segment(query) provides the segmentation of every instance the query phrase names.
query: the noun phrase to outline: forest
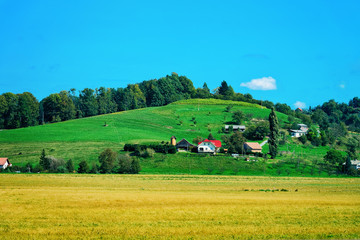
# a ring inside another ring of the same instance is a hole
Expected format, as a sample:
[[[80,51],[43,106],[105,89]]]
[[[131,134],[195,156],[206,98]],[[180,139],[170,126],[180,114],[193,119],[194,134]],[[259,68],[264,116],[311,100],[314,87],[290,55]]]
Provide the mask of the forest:
[[[221,99],[246,102],[258,104],[268,108],[272,108],[289,116],[289,122],[295,123],[300,122],[304,123],[310,126],[314,123],[319,125],[321,131],[327,132],[330,127],[335,138],[340,137],[348,130],[354,132],[360,132],[360,99],[356,96],[347,103],[339,103],[334,100],[330,100],[313,108],[292,110],[290,106],[284,103],[274,103],[270,101],[262,101],[254,99],[250,94],[235,93],[233,89],[226,81],[222,81],[219,87],[211,91],[205,82],[202,88],[195,88],[192,81],[185,76],[180,76],[175,72],[159,79],[148,80],[137,84],[130,84],[123,88],[109,88],[101,87],[94,89],[86,88],[78,92],[74,89],[66,90],[56,93],[51,94],[43,99],[39,102],[30,92],[25,92],[20,94],[16,94],[9,92],[0,95],[0,129],[13,129],[86,117],[135,109],[148,107],[163,106],[176,101],[185,99],[198,98],[204,99],[209,98]]]

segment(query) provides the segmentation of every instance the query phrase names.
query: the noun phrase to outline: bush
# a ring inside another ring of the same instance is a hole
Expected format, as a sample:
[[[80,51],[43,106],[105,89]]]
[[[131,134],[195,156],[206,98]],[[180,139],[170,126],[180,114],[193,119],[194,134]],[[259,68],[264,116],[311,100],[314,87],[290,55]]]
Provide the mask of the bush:
[[[307,138],[306,135],[303,135],[298,138],[301,143],[304,144],[307,142]]]
[[[336,150],[334,149],[330,149],[326,154],[324,157],[324,162],[325,162],[332,167],[337,169],[341,169],[342,165],[342,164],[345,160],[343,156],[342,155],[341,151]]]
[[[124,147],[124,151],[135,152],[136,152],[135,155],[138,153],[140,156],[140,151],[143,151],[149,148],[153,149],[155,152],[162,153],[166,153],[175,154],[176,152],[176,147],[172,145],[164,144],[147,144],[149,145],[144,144],[140,145],[141,144],[125,144]]]
[[[204,140],[205,139],[200,136],[198,136],[194,138],[193,141],[194,144],[198,144],[200,142]]]
[[[66,168],[68,172],[73,173],[75,169],[74,166],[72,159],[69,159],[66,163]]]
[[[225,112],[230,112],[233,107],[233,105],[228,105],[227,107],[226,105]]]
[[[66,167],[62,165],[58,167],[56,171],[58,173],[65,173],[67,169],[66,168]]]
[[[58,172],[58,168],[65,165],[65,163],[63,159],[56,159],[55,157],[51,156],[47,156],[45,157],[49,163],[49,172]]]
[[[135,158],[133,160],[132,158],[131,167],[131,171],[130,173],[134,174],[138,174],[141,170],[140,162],[139,159]]]
[[[139,159],[130,157],[128,154],[124,154],[126,155],[119,155],[118,160],[118,164],[119,166],[117,172],[122,174],[125,173],[134,174],[138,174],[140,171],[141,170],[140,163]]]
[[[89,172],[90,173],[97,174],[98,172],[98,167],[96,163],[97,162],[92,162],[92,166]]]
[[[244,133],[244,137],[247,139],[252,140],[260,140],[264,139],[264,137],[270,133],[269,127],[269,123],[266,121],[262,121],[264,122],[261,122],[256,125],[252,125],[247,128]]]
[[[314,146],[320,146],[321,144],[321,139],[317,137],[315,138],[314,138],[311,140],[311,144]]]
[[[152,158],[154,156],[155,152],[155,150],[151,148],[147,148],[145,151],[141,151],[141,152],[140,156],[144,158]]]
[[[98,158],[101,165],[100,166],[100,172],[103,173],[110,173],[113,171],[114,165],[116,161],[118,153],[112,151],[112,150],[108,148],[101,152]]]
[[[83,160],[79,163],[78,172],[79,173],[87,173],[88,171],[88,165],[86,161],[84,160]]]
[[[131,157],[127,154],[123,154],[118,156],[118,166],[117,173],[123,174],[124,173],[130,173],[131,171],[131,161],[132,161]]]
[[[43,168],[39,165],[41,164],[38,164],[34,166],[32,170],[32,172],[37,173],[43,171]]]

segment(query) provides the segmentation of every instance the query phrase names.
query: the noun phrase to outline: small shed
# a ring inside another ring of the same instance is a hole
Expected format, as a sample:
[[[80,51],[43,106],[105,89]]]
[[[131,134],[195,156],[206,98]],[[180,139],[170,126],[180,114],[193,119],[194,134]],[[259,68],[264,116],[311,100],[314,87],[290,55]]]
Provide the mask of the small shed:
[[[244,148],[246,152],[256,153],[260,153],[262,152],[262,148],[259,143],[255,142],[245,142],[244,144]]]
[[[183,139],[179,141],[176,145],[177,150],[180,151],[188,151],[192,148],[196,146],[192,144],[184,138]]]
[[[8,158],[0,158],[0,170],[3,170],[7,168],[7,167],[11,167],[13,165],[9,162]]]

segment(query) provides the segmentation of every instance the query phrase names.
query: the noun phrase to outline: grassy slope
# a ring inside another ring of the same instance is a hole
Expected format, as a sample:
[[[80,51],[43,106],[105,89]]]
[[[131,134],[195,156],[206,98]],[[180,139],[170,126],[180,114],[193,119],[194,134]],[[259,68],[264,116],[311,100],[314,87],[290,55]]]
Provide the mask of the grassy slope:
[[[96,156],[107,146],[119,151],[126,142],[141,142],[168,141],[173,134],[179,139],[186,138],[191,141],[194,137],[198,136],[207,137],[209,133],[208,127],[212,129],[214,137],[221,138],[217,132],[227,121],[231,121],[231,113],[225,113],[224,110],[229,103],[234,105],[233,110],[240,109],[246,113],[253,113],[256,118],[264,118],[268,116],[270,110],[266,109],[261,109],[260,106],[246,103],[214,100],[210,101],[211,105],[206,105],[207,100],[191,100],[187,101],[183,101],[162,107],[141,109],[68,121],[64,122],[20,129],[0,131],[0,143],[1,145],[0,156],[10,157],[13,163],[27,162],[37,162],[41,151],[44,148],[52,155],[66,159],[71,158],[77,162],[83,159],[91,160],[96,160]],[[197,123],[195,127],[191,121],[192,117],[196,117]],[[285,120],[287,115],[279,113],[279,118]],[[180,120],[184,122],[180,127],[179,123]],[[105,121],[108,126],[104,127]]]
[[[47,154],[66,160],[70,158],[77,164],[84,159],[90,163],[97,160],[99,153],[108,147],[119,152],[125,143],[152,142],[168,141],[173,134],[180,140],[184,137],[190,141],[197,136],[207,137],[210,129],[215,138],[222,139],[218,131],[223,125],[231,120],[232,113],[224,112],[225,107],[230,104],[234,105],[232,111],[239,109],[246,113],[252,113],[255,118],[266,119],[271,111],[256,105],[247,103],[217,100],[192,99],[174,103],[163,107],[141,109],[51,124],[20,129],[0,131],[0,156],[9,157],[12,163],[21,164],[28,162],[37,163],[42,149],[46,149]],[[143,172],[152,173],[163,173],[232,174],[263,174],[265,170],[263,165],[249,163],[249,164],[238,163],[221,156],[214,158],[200,158],[196,155],[190,154],[163,155],[158,153],[153,160],[142,159]],[[322,158],[326,151],[327,147],[317,148],[303,148],[295,144],[290,144],[289,151],[301,152],[310,159],[314,157]],[[284,114],[278,113],[279,122],[285,122],[288,118]],[[196,126],[190,121],[194,116],[197,122]],[[279,150],[288,150],[285,145]],[[276,174],[289,174],[284,172]],[[108,126],[104,127],[105,121]],[[272,171],[268,168],[267,172]]]

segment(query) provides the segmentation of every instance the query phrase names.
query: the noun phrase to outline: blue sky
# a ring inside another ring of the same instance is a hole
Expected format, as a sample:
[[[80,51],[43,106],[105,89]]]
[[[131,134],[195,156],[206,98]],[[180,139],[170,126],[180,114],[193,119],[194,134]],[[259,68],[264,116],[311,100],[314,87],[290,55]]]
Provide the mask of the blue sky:
[[[285,103],[293,107],[296,102],[307,107],[320,104],[330,99],[334,99],[339,102],[348,102],[352,97],[359,96],[360,82],[360,1],[273,1],[155,1],[47,1],[32,1],[0,0],[0,93],[8,92],[19,93],[26,91],[33,93],[39,100],[53,93],[74,88],[81,90],[87,87],[124,87],[128,84],[161,77],[172,72],[188,76],[194,83],[195,87],[201,87],[205,81],[212,90],[221,84],[221,80],[226,80],[237,92],[253,94],[253,98]]]

